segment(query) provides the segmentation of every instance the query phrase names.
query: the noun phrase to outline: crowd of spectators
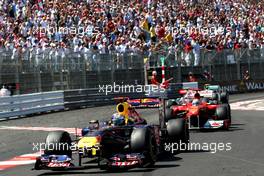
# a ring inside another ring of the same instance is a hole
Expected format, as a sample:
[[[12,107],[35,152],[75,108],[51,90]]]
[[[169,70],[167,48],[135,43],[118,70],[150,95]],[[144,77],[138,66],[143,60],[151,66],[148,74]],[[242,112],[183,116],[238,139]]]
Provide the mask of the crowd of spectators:
[[[223,49],[256,48],[264,48],[264,2],[255,0],[85,0],[56,0],[52,1],[46,0],[0,0],[0,48],[4,48],[7,50],[12,50],[14,54],[27,49],[34,50],[38,55],[48,49],[53,50],[59,55],[65,55],[70,49],[74,52],[94,52],[103,53],[116,52],[120,53],[131,52],[141,52],[149,54],[163,50],[182,51],[187,65],[190,65],[189,56],[189,52],[193,54],[195,59],[193,64],[198,65],[200,57],[200,50],[204,49],[208,51],[222,51]]]

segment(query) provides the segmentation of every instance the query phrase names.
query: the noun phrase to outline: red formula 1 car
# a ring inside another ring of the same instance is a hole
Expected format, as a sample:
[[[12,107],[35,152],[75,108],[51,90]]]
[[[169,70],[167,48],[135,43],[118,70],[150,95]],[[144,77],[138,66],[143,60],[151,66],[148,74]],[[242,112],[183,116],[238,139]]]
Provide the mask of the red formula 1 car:
[[[159,97],[161,92],[169,91],[170,92],[173,94],[175,94],[175,89],[180,90],[178,89],[193,88],[198,88],[198,82],[190,82],[176,83],[172,84],[169,82],[173,79],[172,78],[165,81],[165,82],[157,86],[158,85],[148,85],[148,91],[145,92],[146,94],[144,98],[128,98],[127,96],[127,102],[133,106],[134,107],[138,108],[142,107],[146,108],[153,107],[159,107],[161,102],[160,101]]]
[[[146,97],[144,98],[133,99],[129,99],[126,101],[134,107],[140,108],[141,107],[145,107],[149,108],[154,107],[159,107],[160,103],[160,102],[159,98],[154,95],[153,97],[153,92],[155,95],[155,91],[160,90],[158,91],[162,90],[165,91],[169,86],[169,82],[174,78],[171,78],[158,85],[148,85],[146,87],[148,86],[148,90],[146,92]]]
[[[228,96],[225,92],[221,92],[220,87],[218,86],[210,86],[203,90],[181,90],[181,94],[183,94],[182,98],[175,100],[168,100],[166,110],[166,119],[178,118],[180,117],[188,119],[189,123],[189,129],[215,129],[219,128],[228,129],[231,123],[231,113],[230,106],[228,103]]]

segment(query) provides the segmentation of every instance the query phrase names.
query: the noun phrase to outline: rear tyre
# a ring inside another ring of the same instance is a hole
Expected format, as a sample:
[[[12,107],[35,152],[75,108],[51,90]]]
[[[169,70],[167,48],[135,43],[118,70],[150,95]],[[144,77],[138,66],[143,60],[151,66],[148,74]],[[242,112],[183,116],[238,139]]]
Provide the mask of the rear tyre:
[[[229,104],[224,104],[221,106],[225,106],[227,110],[227,119],[229,119],[231,124],[231,108]]]
[[[208,103],[209,101],[209,99],[204,97],[205,98],[202,98],[201,102],[204,103]]]
[[[166,108],[169,108],[174,105],[176,105],[178,104],[174,101],[176,100],[171,99],[169,100],[167,100],[166,103]]]
[[[36,170],[41,170],[42,169],[41,164],[41,163],[40,159],[37,159],[35,163],[34,168]]]
[[[67,155],[68,157],[72,157],[71,144],[72,141],[69,133],[65,131],[53,131],[55,132],[50,132],[46,138],[46,149],[44,150],[44,154],[49,155]]]
[[[165,109],[165,121],[167,121],[171,119],[172,119],[172,109],[167,107]]]
[[[222,92],[220,95],[220,99],[221,103],[226,104],[229,102],[229,97],[227,92]]]
[[[228,119],[228,110],[226,106],[220,105],[222,106],[217,107],[216,109],[216,113],[218,120],[224,120]]]
[[[98,161],[98,166],[100,170],[109,170],[112,168],[108,166],[108,160],[106,158],[102,158],[99,154]]]
[[[78,162],[79,166],[82,166],[82,156],[83,155],[79,154]]]
[[[215,93],[213,93],[212,96],[212,100],[219,102],[220,100],[219,94]]]

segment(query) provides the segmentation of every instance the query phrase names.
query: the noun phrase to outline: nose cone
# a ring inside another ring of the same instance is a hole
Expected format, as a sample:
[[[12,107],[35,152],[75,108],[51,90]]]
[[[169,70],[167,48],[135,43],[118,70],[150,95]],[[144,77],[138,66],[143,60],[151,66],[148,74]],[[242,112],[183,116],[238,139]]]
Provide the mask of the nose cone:
[[[89,147],[92,147],[98,144],[99,142],[97,138],[95,137],[83,137],[83,138],[79,140],[78,145],[79,148],[82,148],[87,147],[85,148]]]
[[[199,115],[199,108],[197,106],[193,106],[189,108],[189,114],[190,116]]]

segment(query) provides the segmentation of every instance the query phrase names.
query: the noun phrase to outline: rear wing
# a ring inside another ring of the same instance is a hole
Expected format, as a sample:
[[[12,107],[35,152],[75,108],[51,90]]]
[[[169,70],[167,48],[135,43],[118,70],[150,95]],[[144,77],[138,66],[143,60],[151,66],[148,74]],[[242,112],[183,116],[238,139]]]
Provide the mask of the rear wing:
[[[212,98],[213,96],[214,91],[212,90],[201,90],[203,91],[199,91],[200,96],[203,97],[208,98]]]
[[[185,90],[180,90],[179,93],[186,98],[194,98],[194,95],[197,93],[199,93],[201,97],[210,98],[214,97],[213,96],[214,91],[210,90],[202,90],[196,89],[198,90],[194,89],[189,89]]]
[[[122,95],[118,97],[114,97],[114,101],[118,104],[118,103],[127,101],[129,99],[136,99],[151,98],[170,99],[175,99],[181,97],[181,95],[179,92],[180,90],[185,89],[198,89],[198,82],[185,82],[181,83],[169,83],[167,88],[165,88],[161,86],[153,85],[149,85],[145,86],[143,92],[137,92],[125,93]]]
[[[209,90],[216,91],[220,91],[221,89],[222,88],[218,85],[208,85],[208,84],[204,86],[204,89]]]
[[[173,99],[181,97],[180,90],[187,89],[198,89],[198,82],[184,82],[182,83],[170,83],[167,89],[160,89],[156,91],[152,91],[147,92],[146,97],[149,98],[154,98],[169,99]]]

